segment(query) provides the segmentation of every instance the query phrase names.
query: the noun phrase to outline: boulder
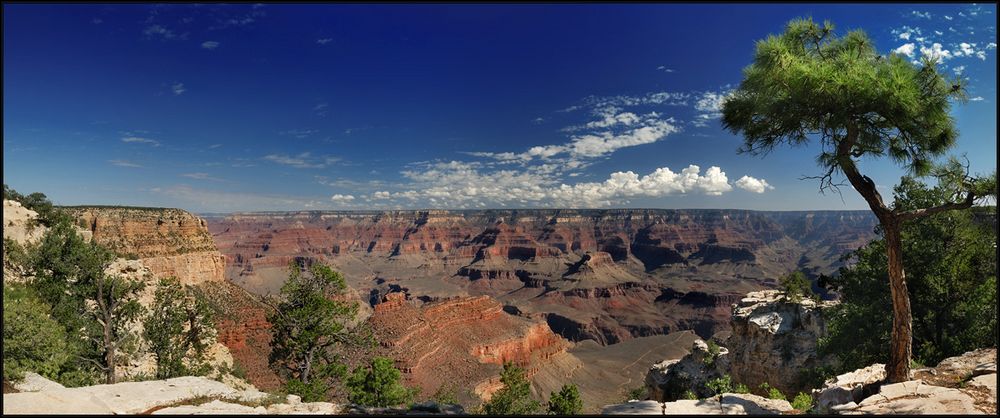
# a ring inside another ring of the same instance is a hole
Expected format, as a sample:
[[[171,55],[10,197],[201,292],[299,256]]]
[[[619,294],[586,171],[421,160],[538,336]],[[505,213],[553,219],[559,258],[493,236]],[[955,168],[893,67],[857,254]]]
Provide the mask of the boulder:
[[[882,381],[885,377],[885,369],[883,364],[876,364],[837,376],[826,381],[822,388],[813,390],[812,395],[816,402],[818,412],[828,412],[838,405],[860,402],[863,398],[864,387]]]
[[[667,360],[653,365],[646,374],[645,383],[651,400],[660,401],[670,401],[679,399],[686,391],[691,391],[701,398],[713,395],[705,386],[708,381],[723,376],[729,367],[728,350],[724,347],[719,347],[719,353],[713,357],[706,342],[700,339],[696,339],[693,344],[690,353],[680,359]]]
[[[858,403],[856,408],[838,408],[839,413],[886,414],[982,414],[975,406],[974,399],[968,395],[957,389],[928,385],[918,380],[881,386],[879,393],[871,396]]]
[[[47,390],[62,389],[66,388],[62,384],[52,381],[34,372],[26,372],[23,379],[20,381],[13,383],[14,388],[21,392],[37,392]]]
[[[748,415],[772,415],[785,413],[794,409],[788,401],[777,399],[771,399],[756,395],[748,394],[723,393],[720,400],[723,406],[728,405],[738,405],[742,407]]]
[[[339,414],[343,408],[342,405],[325,402],[312,402],[306,403],[289,401],[288,403],[282,404],[275,404],[267,406],[267,414],[275,415],[278,414],[317,414],[328,415]]]
[[[262,406],[252,407],[239,404],[226,402],[218,400],[216,400],[198,405],[184,405],[164,408],[152,412],[153,415],[253,415],[267,414],[269,411]]]
[[[961,355],[947,358],[939,362],[934,369],[939,374],[953,375],[963,378],[975,376],[992,373],[996,373],[997,352],[995,348],[989,348],[987,349],[980,349],[964,353]]]
[[[662,415],[664,410],[661,402],[646,400],[648,401],[636,401],[619,404],[605,406],[600,413],[603,415]]]
[[[129,382],[73,388],[48,388],[38,392],[27,392],[4,394],[4,413],[21,413],[25,414],[56,413],[63,411],[77,411],[83,413],[139,414],[162,406],[179,404],[189,400],[203,397],[222,398],[240,398],[243,393],[222,383],[202,377],[186,376],[172,379],[140,382]]]

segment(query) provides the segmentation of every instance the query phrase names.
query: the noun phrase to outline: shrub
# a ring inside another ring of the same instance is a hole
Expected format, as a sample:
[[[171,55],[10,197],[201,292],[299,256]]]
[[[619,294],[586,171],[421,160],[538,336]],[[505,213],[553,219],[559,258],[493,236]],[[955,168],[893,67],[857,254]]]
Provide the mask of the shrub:
[[[522,415],[534,413],[540,409],[540,402],[531,398],[530,384],[526,379],[524,370],[508,362],[504,364],[501,379],[503,387],[494,394],[489,401],[483,404],[483,412],[488,415]]]
[[[647,389],[643,386],[639,386],[627,391],[625,394],[624,402],[635,399],[636,400],[645,400],[647,396]]]
[[[3,298],[3,376],[5,380],[21,380],[25,371],[31,371],[52,379],[56,378],[60,370],[69,358],[65,329],[50,316],[50,307],[39,299],[28,287],[4,283]]]
[[[786,400],[786,397],[776,388],[771,387],[767,382],[763,382],[760,386],[761,391],[766,394],[766,396],[770,399],[782,400]]]
[[[212,310],[205,301],[194,292],[190,286],[184,286],[174,277],[160,279],[150,312],[145,321],[144,334],[156,359],[157,367],[156,378],[163,379],[185,375],[203,375],[211,370],[205,362],[205,351],[214,339],[216,331],[212,326]]]
[[[708,356],[706,356],[704,360],[704,364],[709,367],[713,365],[715,361],[718,357],[721,351],[720,346],[712,340],[707,340],[706,344],[708,348]]]
[[[737,383],[733,388],[733,392],[735,393],[742,394],[746,394],[750,393],[749,387],[746,385],[741,383]]]
[[[780,285],[785,294],[787,299],[792,302],[797,302],[801,301],[803,297],[813,297],[815,295],[811,288],[811,284],[803,272],[799,271],[794,271],[780,278]]]
[[[355,369],[352,375],[348,377],[346,384],[350,394],[350,401],[362,405],[380,407],[394,406],[407,403],[413,398],[416,390],[405,387],[400,381],[401,373],[395,367],[392,359],[383,357],[376,357],[371,360],[369,367],[359,367]]]
[[[453,385],[449,384],[442,384],[436,391],[432,397],[433,401],[439,404],[458,404],[457,393],[456,389]]]
[[[574,384],[567,384],[562,386],[561,390],[557,393],[553,392],[550,397],[548,408],[549,413],[557,415],[574,415],[579,413],[583,409],[583,404],[579,394],[578,387]]]
[[[690,400],[694,400],[698,399],[696,395],[693,391],[689,390],[688,390],[683,393],[682,398],[683,399]]]
[[[711,380],[706,383],[706,387],[714,393],[712,394],[719,394],[733,391],[732,390],[732,381],[730,375],[723,375],[725,376]]]
[[[797,410],[804,412],[811,410],[813,400],[811,396],[805,393],[799,392],[795,397],[791,403],[792,407]]]

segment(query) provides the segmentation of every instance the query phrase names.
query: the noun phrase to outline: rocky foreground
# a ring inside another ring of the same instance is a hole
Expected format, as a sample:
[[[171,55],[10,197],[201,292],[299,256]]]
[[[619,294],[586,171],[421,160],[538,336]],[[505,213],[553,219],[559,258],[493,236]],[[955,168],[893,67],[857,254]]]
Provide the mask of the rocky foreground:
[[[649,399],[605,406],[601,412],[605,414],[793,414],[807,412],[794,409],[789,402],[748,394],[726,393],[714,396],[706,386],[707,382],[727,375],[753,389],[761,383],[767,383],[787,394],[803,392],[812,395],[811,412],[832,414],[996,414],[997,348],[980,349],[942,360],[936,367],[916,369],[912,381],[884,385],[885,365],[877,364],[829,379],[818,389],[809,388],[796,372],[818,365],[831,365],[831,359],[816,357],[815,341],[825,333],[822,310],[834,304],[808,300],[789,302],[780,291],[752,292],[732,307],[732,335],[717,340],[728,346],[711,353],[707,342],[696,339],[688,356],[654,364],[647,373],[646,382]],[[688,391],[701,399],[679,399]]]

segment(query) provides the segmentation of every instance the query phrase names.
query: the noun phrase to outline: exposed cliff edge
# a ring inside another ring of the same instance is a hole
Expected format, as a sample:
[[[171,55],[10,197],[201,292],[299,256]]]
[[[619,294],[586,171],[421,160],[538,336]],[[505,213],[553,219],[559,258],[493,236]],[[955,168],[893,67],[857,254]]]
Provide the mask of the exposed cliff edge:
[[[729,375],[733,384],[742,384],[755,391],[765,382],[789,396],[802,392],[812,394],[813,404],[808,407],[814,412],[834,414],[996,414],[997,348],[980,349],[942,360],[935,368],[915,369],[913,380],[894,384],[883,384],[885,377],[884,365],[877,364],[829,379],[819,388],[813,390],[801,376],[815,366],[833,365],[833,360],[816,356],[816,341],[826,333],[823,311],[837,303],[806,300],[791,303],[780,291],[762,291],[749,294],[732,308],[732,334],[720,342],[729,347],[710,348],[704,341],[697,339],[688,355],[654,364],[645,376],[649,400],[604,406],[604,414],[779,414],[798,413],[786,402],[749,394],[715,393],[706,382]],[[684,394],[697,396],[696,400],[680,399]]]
[[[225,258],[217,249],[205,221],[183,210],[166,208],[110,207],[67,207],[63,208],[77,220],[79,226],[91,232],[94,240],[128,258],[138,258],[147,266],[155,277],[176,276],[183,284],[196,284],[204,282],[219,282],[224,280]]]

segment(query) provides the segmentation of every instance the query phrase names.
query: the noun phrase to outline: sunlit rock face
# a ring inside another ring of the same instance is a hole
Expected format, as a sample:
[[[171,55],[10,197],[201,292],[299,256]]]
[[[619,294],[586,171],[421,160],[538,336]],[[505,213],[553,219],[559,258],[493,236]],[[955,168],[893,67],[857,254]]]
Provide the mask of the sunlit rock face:
[[[730,374],[734,380],[755,388],[765,382],[787,394],[810,390],[802,374],[816,367],[833,365],[834,358],[821,358],[816,351],[818,339],[826,335],[826,326],[823,311],[838,304],[834,301],[817,302],[807,298],[797,302],[788,301],[783,292],[774,290],[751,292],[733,307],[731,327],[733,332],[725,343],[729,350]]]
[[[77,225],[91,233],[95,241],[115,251],[121,256],[141,259],[156,278],[174,276],[185,284],[195,284],[205,282],[219,282],[224,280],[225,257],[217,250],[204,220],[180,209],[119,207],[74,207],[65,209],[76,218]]]

